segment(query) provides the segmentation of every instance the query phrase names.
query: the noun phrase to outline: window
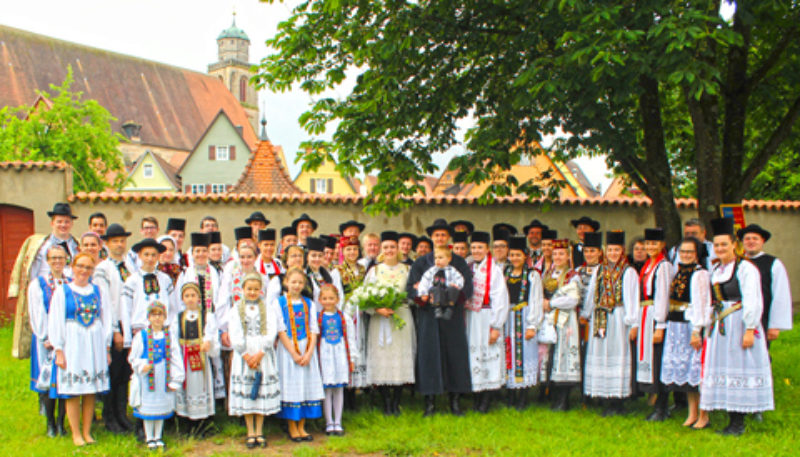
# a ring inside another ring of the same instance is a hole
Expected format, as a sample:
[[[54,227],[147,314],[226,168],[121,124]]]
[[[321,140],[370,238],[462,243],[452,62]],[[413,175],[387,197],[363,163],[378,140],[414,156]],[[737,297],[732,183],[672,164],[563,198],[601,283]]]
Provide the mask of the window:
[[[226,190],[226,185],[224,184],[212,184],[211,187],[211,193],[214,194],[224,193]]]
[[[204,194],[206,186],[203,184],[192,184],[191,187],[191,193],[194,194]]]
[[[332,179],[315,179],[311,178],[310,181],[310,192],[320,194],[333,193],[333,186]]]
[[[143,167],[143,177],[146,178],[153,178],[153,164],[144,164]]]
[[[229,151],[228,146],[216,146],[216,160],[225,160],[225,161],[229,160]]]
[[[246,94],[247,84],[247,78],[243,75],[240,80],[240,102],[245,102],[247,93]]]

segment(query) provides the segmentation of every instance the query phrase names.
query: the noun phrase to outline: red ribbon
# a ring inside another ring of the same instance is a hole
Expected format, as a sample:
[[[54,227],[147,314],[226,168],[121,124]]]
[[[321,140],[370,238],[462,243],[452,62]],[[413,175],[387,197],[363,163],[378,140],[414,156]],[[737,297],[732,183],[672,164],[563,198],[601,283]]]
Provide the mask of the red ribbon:
[[[490,287],[492,266],[492,257],[490,253],[487,257],[487,274],[484,295],[482,304],[484,308],[489,306],[490,300]]]
[[[645,306],[642,311],[642,317],[640,325],[640,334],[639,361],[644,361],[644,350],[645,328],[647,315],[647,311],[650,306]]]

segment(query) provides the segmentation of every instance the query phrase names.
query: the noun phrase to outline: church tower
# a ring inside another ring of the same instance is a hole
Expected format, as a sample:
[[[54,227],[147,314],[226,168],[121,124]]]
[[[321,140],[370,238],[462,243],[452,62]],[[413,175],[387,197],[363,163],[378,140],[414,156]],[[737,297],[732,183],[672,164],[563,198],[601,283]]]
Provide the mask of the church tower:
[[[255,87],[248,82],[253,75],[249,61],[249,52],[250,40],[246,33],[236,26],[234,11],[232,25],[221,32],[217,38],[218,48],[218,61],[208,66],[208,73],[213,76],[217,76],[243,106],[253,130],[258,132],[258,97]]]

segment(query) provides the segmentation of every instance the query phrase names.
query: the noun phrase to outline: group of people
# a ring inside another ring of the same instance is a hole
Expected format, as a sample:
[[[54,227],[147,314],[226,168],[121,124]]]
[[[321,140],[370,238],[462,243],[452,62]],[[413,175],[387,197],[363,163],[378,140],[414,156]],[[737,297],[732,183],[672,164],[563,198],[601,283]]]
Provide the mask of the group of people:
[[[49,435],[67,434],[63,416],[67,415],[75,445],[90,444],[96,395],[102,395],[104,425],[113,432],[138,431],[149,449],[163,449],[163,421],[176,415],[190,428],[213,416],[220,402],[229,415],[245,417],[248,448],[267,446],[262,429],[265,416],[283,418],[291,441],[311,441],[305,421],[324,416],[327,435],[343,435],[342,409],[369,389],[379,393],[385,415],[399,415],[403,388],[412,387],[424,397],[424,416],[437,413],[436,396],[447,393],[450,413],[461,416],[461,396],[471,393],[476,411],[487,413],[497,392],[504,390],[509,406],[525,409],[529,390],[538,384],[540,397],[548,396],[555,410],[568,410],[571,389],[579,387],[582,401],[601,403],[604,415],[625,413],[625,400],[648,393],[655,409],[646,419],[660,422],[669,416],[669,393],[689,407],[684,427],[708,428],[710,410],[727,410],[730,420],[723,434],[743,434],[745,415],[774,409],[769,344],[793,324],[787,271],[779,260],[761,251],[771,233],[754,224],[735,232],[732,219],[713,220],[713,241],[707,241],[701,221],[686,221],[683,240],[668,250],[663,229],[649,228],[626,249],[625,232],[599,232],[599,223],[587,217],[571,221],[579,239],[570,242],[536,219],[520,230],[506,223],[495,224],[490,232],[476,231],[472,222],[435,220],[423,236],[393,231],[364,234],[365,225],[353,220],[340,224],[338,234],[314,236],[319,224],[305,213],[278,232],[258,210],[234,231],[236,246],[224,246],[216,218],[203,217],[198,230],[186,236],[186,220],[171,217],[162,236],[156,218],[141,218],[141,240],[129,247],[130,232],[98,212],[89,216],[89,230],[77,239],[71,235],[75,217],[68,203],[58,203],[49,213],[53,233],[29,237],[19,253],[9,293],[20,296],[17,310],[28,323],[15,327],[15,342],[31,349],[31,389],[38,392]],[[368,306],[357,289],[393,290],[398,301],[391,307]],[[737,238],[744,246],[744,257],[737,254]],[[126,416],[131,405],[136,425]]]

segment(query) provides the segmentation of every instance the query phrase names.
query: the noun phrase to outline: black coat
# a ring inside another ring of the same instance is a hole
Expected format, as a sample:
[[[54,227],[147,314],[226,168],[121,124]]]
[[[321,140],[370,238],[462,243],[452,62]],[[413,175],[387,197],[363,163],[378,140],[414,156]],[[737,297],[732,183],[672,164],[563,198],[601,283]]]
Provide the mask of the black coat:
[[[464,303],[472,294],[472,273],[464,259],[454,254],[450,264],[464,276],[463,293],[453,310],[453,314],[450,320],[436,319],[432,308],[420,302],[417,298],[415,287],[428,269],[434,266],[434,254],[429,253],[415,261],[411,268],[407,284],[408,299],[413,299],[418,306],[416,322],[417,346],[416,372],[418,391],[423,395],[436,395],[444,392],[465,393],[471,392],[471,377],[464,311]]]

